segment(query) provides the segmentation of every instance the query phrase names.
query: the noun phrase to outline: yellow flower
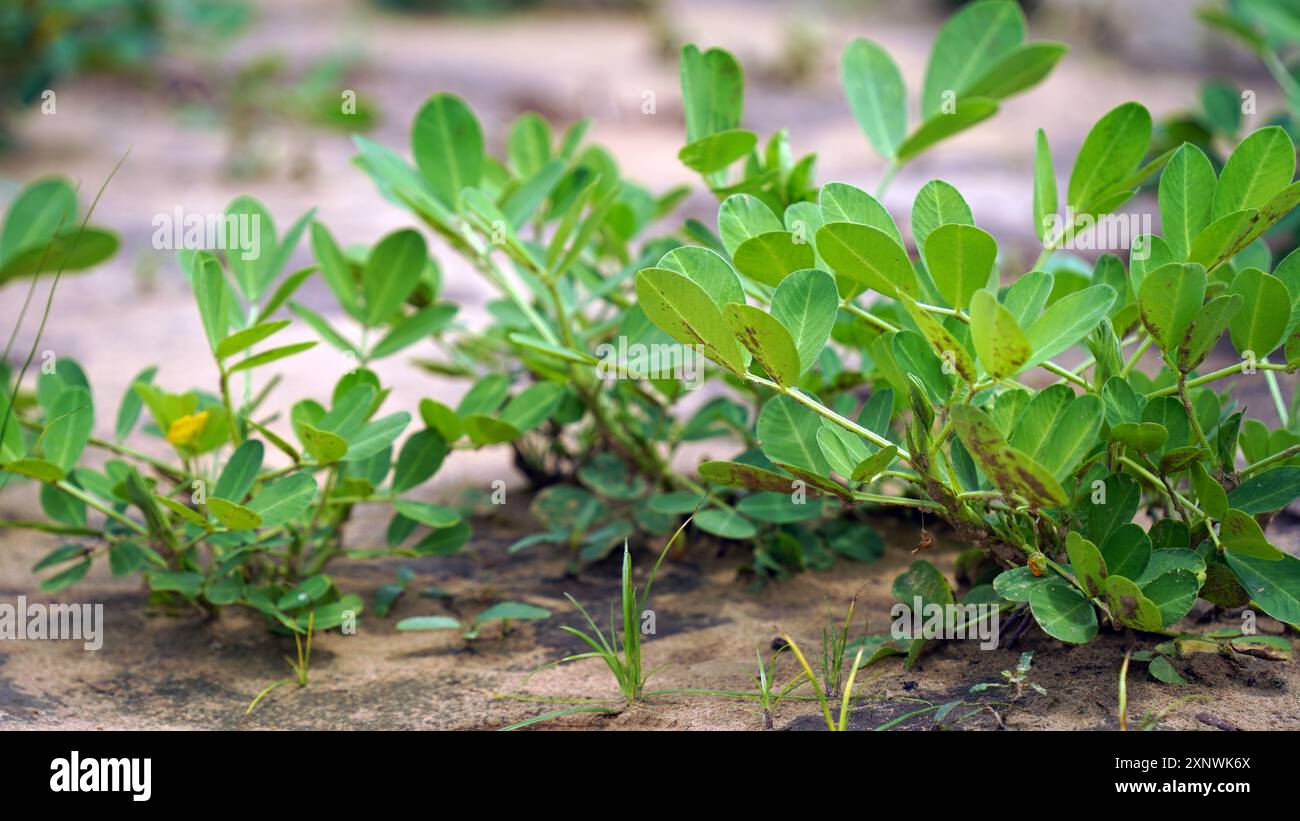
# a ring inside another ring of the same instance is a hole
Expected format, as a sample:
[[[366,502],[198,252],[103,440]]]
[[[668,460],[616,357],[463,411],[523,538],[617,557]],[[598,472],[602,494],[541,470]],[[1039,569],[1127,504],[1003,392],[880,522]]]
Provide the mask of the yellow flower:
[[[170,426],[167,432],[167,438],[170,443],[176,446],[181,447],[193,444],[204,431],[210,415],[207,410],[199,413],[184,416],[174,421]]]

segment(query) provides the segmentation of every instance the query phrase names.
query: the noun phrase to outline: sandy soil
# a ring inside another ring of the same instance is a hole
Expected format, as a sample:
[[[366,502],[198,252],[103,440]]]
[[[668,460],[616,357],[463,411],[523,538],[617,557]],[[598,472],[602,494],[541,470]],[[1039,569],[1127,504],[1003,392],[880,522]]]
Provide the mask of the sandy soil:
[[[263,686],[288,674],[281,655],[293,653],[291,640],[268,633],[257,618],[231,610],[218,619],[150,612],[145,593],[135,580],[113,580],[102,567],[57,601],[105,603],[106,633],[103,649],[86,653],[78,642],[7,642],[0,649],[0,728],[215,728],[492,729],[566,706],[565,699],[598,698],[617,705],[618,691],[602,662],[593,659],[549,669],[524,682],[530,671],[555,658],[585,649],[558,628],[579,618],[562,594],[571,593],[601,619],[617,595],[618,562],[610,560],[575,578],[565,578],[559,556],[506,554],[505,547],[527,523],[522,499],[492,519],[478,521],[473,549],[455,557],[339,564],[331,568],[341,589],[369,596],[405,563],[418,575],[388,619],[362,616],[356,635],[328,634],[316,638],[309,688],[280,687],[245,720],[244,709]],[[757,590],[737,573],[741,551],[701,536],[690,543],[682,559],[669,563],[653,590],[656,633],[643,644],[647,667],[670,664],[651,681],[651,689],[751,689],[755,646],[767,655],[779,624],[807,648],[816,647],[827,609],[841,617],[852,594],[861,589],[853,636],[888,632],[891,580],[911,562],[918,523],[892,518],[878,522],[888,546],[883,558],[870,566],[841,560],[831,572],[809,572]],[[1031,628],[1016,646],[983,651],[972,641],[937,644],[914,670],[905,670],[900,657],[888,658],[863,671],[852,726],[868,730],[925,706],[961,700],[962,729],[993,729],[997,719],[978,708],[989,701],[1009,729],[1112,729],[1117,726],[1116,683],[1124,650],[1151,647],[1152,638],[1108,630],[1086,647],[1064,645]],[[1129,682],[1131,722],[1189,695],[1200,698],[1176,709],[1160,725],[1167,728],[1210,729],[1196,718],[1201,713],[1244,729],[1300,729],[1300,668],[1240,656],[1196,658],[1180,666],[1190,685],[1178,688],[1156,683],[1136,664]],[[596,729],[760,729],[763,720],[751,702],[697,695],[663,695],[614,716],[586,714],[559,719],[542,726]],[[471,645],[451,633],[398,633],[394,623],[410,615],[471,614],[498,600],[525,601],[552,609],[552,619],[515,626],[504,638],[490,630]],[[10,586],[47,548],[46,539],[11,535],[0,558],[1,598],[32,593],[27,585]],[[1030,693],[1009,710],[1000,690],[972,696],[972,684],[998,681],[1026,649],[1035,651],[1032,679],[1047,690],[1046,697]],[[816,703],[786,701],[776,713],[776,728],[823,729]],[[939,543],[929,557],[952,578],[955,552],[938,531]],[[379,532],[374,510],[356,521],[353,535]],[[929,729],[934,722],[927,714],[902,722],[903,729]],[[795,662],[784,653],[779,677],[793,676]],[[429,587],[443,588],[451,598],[419,597]],[[1260,631],[1280,634],[1281,625],[1263,617]],[[643,549],[638,557],[641,578],[651,556]]]
[[[550,669],[524,683],[529,670],[580,647],[556,627],[575,623],[565,591],[602,614],[617,590],[617,566],[607,562],[574,579],[564,578],[562,558],[541,553],[507,556],[504,546],[531,527],[523,494],[493,519],[477,522],[475,541],[461,557],[341,564],[333,569],[341,588],[368,596],[407,563],[418,576],[389,619],[363,618],[357,636],[320,636],[308,689],[279,688],[245,721],[243,710],[259,689],[288,672],[281,658],[293,645],[245,614],[231,611],[218,620],[151,612],[138,581],[112,579],[102,565],[60,600],[104,602],[109,634],[102,652],[87,653],[71,642],[7,642],[0,647],[0,728],[497,728],[559,706],[510,697],[616,697],[612,681],[598,660]],[[124,253],[60,292],[43,347],[78,358],[90,373],[98,406],[112,410],[135,372],[159,363],[161,383],[172,387],[207,382],[214,375],[190,298],[170,253],[150,248],[151,217],[176,207],[216,211],[238,193],[263,197],[282,226],[313,205],[343,242],[367,242],[411,222],[350,165],[347,137],[321,134],[301,146],[282,132],[268,135],[271,152],[309,152],[319,172],[308,178],[227,179],[219,171],[225,140],[220,131],[186,128],[164,98],[99,80],[60,88],[57,116],[29,115],[19,123],[23,151],[0,158],[0,174],[20,181],[57,170],[93,189],[128,146],[133,154],[104,198],[97,220],[123,233]],[[602,15],[521,17],[494,21],[391,18],[324,0],[286,0],[268,5],[262,24],[235,57],[275,46],[297,64],[344,44],[361,45],[366,65],[357,90],[374,96],[386,118],[374,138],[405,150],[410,116],[429,93],[450,89],[472,100],[495,147],[518,111],[536,108],[564,124],[584,115],[597,119],[592,137],[609,145],[627,173],[658,190],[693,179],[675,158],[682,139],[675,64],[658,56],[659,33],[635,18]],[[669,663],[652,688],[749,688],[755,645],[767,649],[778,625],[815,645],[827,607],[838,613],[861,587],[857,633],[886,630],[892,578],[910,563],[917,524],[885,519],[887,553],[873,566],[845,562],[754,591],[738,574],[743,548],[698,538],[656,585],[657,635],[645,644],[648,664]],[[1007,103],[998,119],[952,141],[900,174],[886,202],[905,217],[916,189],[933,176],[950,180],[966,194],[980,223],[1016,253],[1028,253],[1032,131],[1047,127],[1062,174],[1092,121],[1118,102],[1140,98],[1159,116],[1188,106],[1200,75],[1175,62],[1133,68],[1079,39],[1074,52],[1043,87]],[[894,52],[913,91],[919,86],[932,30],[929,20],[821,10],[812,18],[826,38],[809,84],[791,87],[764,79],[793,13],[781,4],[674,3],[678,36],[732,47],[750,70],[747,123],[763,133],[789,125],[796,151],[819,150],[819,178],[872,186],[881,170],[841,100],[835,58],[848,38],[867,33]],[[1123,651],[1151,641],[1126,632],[1105,634],[1087,647],[1067,647],[1031,629],[1016,648],[983,653],[969,642],[939,645],[912,671],[894,657],[867,670],[852,725],[869,729],[929,704],[968,699],[971,684],[998,680],[1025,648],[1036,651],[1033,679],[1049,691],[1002,712],[1008,728],[1113,728],[1117,724],[1115,686]],[[1300,671],[1257,659],[1200,658],[1183,668],[1191,684],[1182,690],[1154,683],[1139,669],[1130,678],[1131,718],[1193,693],[1213,700],[1179,707],[1162,726],[1209,729],[1195,717],[1201,712],[1243,728],[1300,728]],[[713,697],[663,696],[613,717],[575,716],[550,726],[654,729],[759,728],[762,721],[749,703]],[[468,613],[505,598],[547,606],[556,616],[469,645],[449,633],[397,633],[396,620],[412,615]],[[37,590],[31,564],[58,543],[47,536],[0,531],[0,600]],[[427,493],[444,498],[459,487],[517,478],[503,449],[455,455]],[[413,409],[423,395],[453,401],[464,385],[434,379],[400,360],[380,366],[394,409]],[[279,396],[324,395],[343,358],[322,346],[297,359]],[[442,256],[448,298],[465,301],[471,322],[481,317],[482,284],[456,260]],[[777,714],[777,727],[816,729],[821,724],[815,704],[787,701]],[[38,508],[30,488],[10,488],[0,499],[0,516],[32,515]],[[382,512],[373,511],[355,521],[348,537],[359,546],[383,533]],[[714,203],[697,191],[683,213],[712,221]],[[1241,387],[1251,409],[1268,407],[1263,379]],[[951,576],[955,549],[940,535],[933,559]],[[16,291],[8,288],[0,298],[0,325],[17,317]],[[303,299],[339,321],[319,283]],[[415,591],[434,586],[451,591],[451,600],[419,597]],[[639,114],[646,89],[657,94],[657,114]],[[980,712],[962,727],[996,727],[994,716]],[[286,330],[284,342],[311,338],[307,329]],[[924,715],[900,725],[921,730],[932,725]],[[113,413],[105,410],[96,424],[109,432]],[[1078,31],[1037,32],[1074,41]]]

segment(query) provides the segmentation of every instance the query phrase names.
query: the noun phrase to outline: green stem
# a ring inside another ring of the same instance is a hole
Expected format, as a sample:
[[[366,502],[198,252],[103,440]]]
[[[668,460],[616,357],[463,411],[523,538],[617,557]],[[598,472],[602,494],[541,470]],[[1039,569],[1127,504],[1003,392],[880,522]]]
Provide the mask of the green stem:
[[[785,395],[806,406],[825,418],[881,447],[897,447],[894,443],[829,409],[795,388],[788,388],[762,377],[746,372],[743,377],[748,381],[762,385]],[[911,455],[902,448],[898,448],[899,458],[910,463]]]
[[[857,501],[889,505],[911,507],[934,510],[944,513],[948,510],[939,503],[929,500],[914,499],[907,497],[868,493],[854,493],[853,498]]]
[[[1246,466],[1238,473],[1243,479],[1268,467],[1279,462],[1284,461],[1300,454],[1300,445],[1292,445],[1284,450]]]
[[[1044,361],[1040,366],[1045,370],[1058,376],[1087,390],[1091,390],[1091,387],[1087,381],[1078,375],[1051,361]]]
[[[1119,461],[1163,491],[1173,502],[1182,504],[1199,516],[1205,518],[1204,512],[1192,502],[1172,488],[1168,487],[1162,479],[1153,474],[1137,462],[1126,456],[1120,456]]]
[[[1274,371],[1269,369],[1265,369],[1265,376],[1270,392],[1273,401],[1279,418],[1280,424],[1283,428],[1289,427],[1289,414],[1287,410],[1286,404],[1281,394],[1279,386]],[[1260,365],[1268,365],[1267,358],[1260,361]]]
[[[140,535],[148,535],[149,531],[143,526],[108,507],[79,489],[62,480],[53,485],[58,489],[108,517],[122,524]]]
[[[887,333],[900,331],[898,327],[862,308],[850,299],[844,299],[841,304],[844,309],[857,316],[880,330]]]
[[[1187,381],[1185,387],[1192,388],[1197,387],[1240,372],[1245,368],[1245,362],[1240,362],[1233,365]],[[1179,391],[1176,384],[1146,394],[1147,399],[1173,395]],[[1258,362],[1255,367],[1260,370],[1271,371],[1285,371],[1289,370],[1288,366],[1271,364],[1266,362]]]
[[[1153,342],[1153,337],[1147,335],[1139,344],[1124,367],[1119,375],[1126,378],[1132,371],[1143,355]]]
[[[227,415],[227,420],[232,443],[236,448],[242,441],[237,420],[231,400],[229,386],[229,375],[223,368],[220,379],[220,390],[222,402]]]
[[[1213,449],[1207,439],[1188,394],[1186,384],[1186,375],[1180,373],[1178,379],[1178,394],[1189,421],[1190,425],[1202,448],[1211,452]]]

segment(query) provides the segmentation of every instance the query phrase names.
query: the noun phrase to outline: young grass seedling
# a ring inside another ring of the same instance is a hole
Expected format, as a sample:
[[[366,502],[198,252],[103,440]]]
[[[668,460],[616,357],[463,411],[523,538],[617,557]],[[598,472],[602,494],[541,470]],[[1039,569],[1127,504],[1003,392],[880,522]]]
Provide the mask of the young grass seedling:
[[[759,648],[755,647],[758,674],[753,678],[757,686],[758,699],[764,722],[764,728],[770,730],[774,728],[774,712],[784,698],[808,680],[804,671],[799,672],[778,691],[774,691],[776,664],[785,647],[775,651],[765,669]]]
[[[866,647],[859,648],[843,690],[837,723],[832,717],[827,695],[830,691],[826,685],[819,681],[798,645],[790,635],[781,630],[780,636],[793,653],[801,665],[808,680],[813,684],[819,705],[829,731],[845,731],[847,724],[848,710],[852,695],[853,687]]]
[[[281,686],[296,683],[300,688],[304,688],[308,685],[315,618],[314,608],[309,615],[307,624],[305,642],[299,632],[294,631],[294,636],[297,660],[283,657],[295,675],[275,681],[262,690],[250,703],[244,715],[245,718],[250,714],[260,701],[271,692]]]

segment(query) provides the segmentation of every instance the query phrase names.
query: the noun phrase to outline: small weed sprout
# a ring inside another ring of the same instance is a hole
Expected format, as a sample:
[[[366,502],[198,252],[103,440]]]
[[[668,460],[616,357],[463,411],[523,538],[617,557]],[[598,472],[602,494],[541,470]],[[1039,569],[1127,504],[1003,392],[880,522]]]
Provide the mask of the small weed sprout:
[[[248,716],[262,699],[274,690],[281,686],[295,683],[301,688],[308,686],[315,618],[315,610],[311,610],[309,616],[304,638],[296,629],[293,634],[295,643],[297,660],[283,657],[295,675],[277,680],[266,687],[251,701],[245,712],[244,717]]]
[[[1031,670],[1033,651],[1026,651],[1021,656],[1014,670],[1004,670],[1001,674],[1004,678],[1005,682],[984,682],[973,685],[970,690],[972,694],[995,688],[1011,688],[1011,704],[1017,703],[1023,697],[1026,686],[1041,695],[1047,695],[1047,690],[1038,683],[1030,681],[1029,676]]]

